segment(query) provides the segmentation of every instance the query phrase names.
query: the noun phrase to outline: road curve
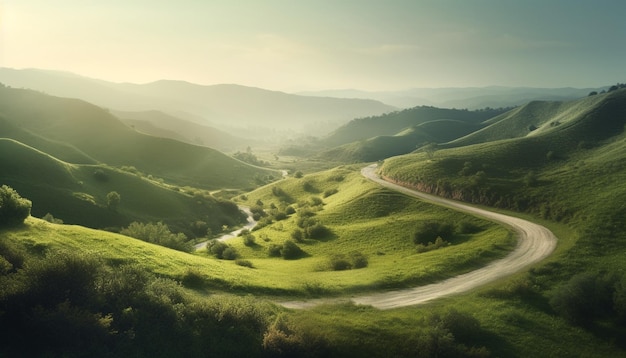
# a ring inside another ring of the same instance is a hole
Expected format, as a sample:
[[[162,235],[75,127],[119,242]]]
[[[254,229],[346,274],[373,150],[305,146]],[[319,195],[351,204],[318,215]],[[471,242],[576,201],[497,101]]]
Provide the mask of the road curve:
[[[442,297],[462,293],[515,273],[530,265],[538,262],[550,255],[556,247],[557,239],[553,233],[543,226],[518,218],[477,208],[466,204],[417,191],[386,181],[378,177],[376,173],[376,163],[362,169],[361,173],[369,179],[381,185],[405,194],[414,197],[442,206],[469,213],[510,227],[518,234],[518,243],[515,249],[505,257],[495,261],[481,268],[440,282],[408,289],[403,289],[363,295],[348,299],[357,304],[369,305],[381,309],[388,309],[421,304]],[[318,300],[284,302],[280,304],[289,308],[306,308],[321,304],[345,301],[347,300],[317,299]]]
[[[216,239],[218,241],[224,241],[238,236],[244,229],[251,230],[258,223],[254,220],[252,212],[251,212],[249,207],[239,206],[239,209],[244,212],[247,216],[247,223],[242,227],[236,230],[229,233],[223,235]],[[208,239],[193,246],[196,251],[201,250],[206,248],[209,241]]]

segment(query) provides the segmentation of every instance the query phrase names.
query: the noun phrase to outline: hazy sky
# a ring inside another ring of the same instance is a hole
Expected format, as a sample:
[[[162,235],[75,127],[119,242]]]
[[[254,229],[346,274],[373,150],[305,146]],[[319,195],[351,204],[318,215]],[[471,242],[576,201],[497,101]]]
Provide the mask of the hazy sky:
[[[626,81],[626,0],[293,0],[0,0],[0,67],[57,69],[112,81],[143,83],[163,79],[178,79],[202,84],[233,83],[286,91],[351,88],[381,90],[427,87],[502,85],[551,87],[570,86],[581,87],[605,85]]]

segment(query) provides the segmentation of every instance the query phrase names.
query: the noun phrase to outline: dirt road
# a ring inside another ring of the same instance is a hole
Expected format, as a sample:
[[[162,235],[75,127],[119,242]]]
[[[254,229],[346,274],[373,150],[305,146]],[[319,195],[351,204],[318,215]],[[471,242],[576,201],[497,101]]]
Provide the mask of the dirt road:
[[[224,241],[238,236],[244,229],[251,230],[257,223],[253,218],[252,213],[248,207],[241,206],[238,208],[247,214],[247,223],[243,227],[229,233],[223,235],[218,238],[217,237],[217,241]],[[194,249],[197,250],[205,249],[207,245],[208,241],[205,241],[194,245]]]
[[[388,309],[424,303],[431,300],[468,291],[519,271],[528,266],[538,262],[550,255],[556,247],[557,239],[551,231],[540,225],[522,219],[488,211],[459,202],[412,190],[386,181],[378,177],[375,172],[377,165],[371,165],[362,169],[362,174],[369,179],[381,185],[411,196],[439,205],[472,214],[510,227],[518,234],[518,245],[509,255],[501,259],[497,260],[482,268],[436,283],[418,287],[363,295],[345,299],[319,299],[307,301],[294,301],[281,303],[284,307],[295,308],[306,308],[321,304],[325,304],[350,300],[357,304],[370,305],[380,309]]]

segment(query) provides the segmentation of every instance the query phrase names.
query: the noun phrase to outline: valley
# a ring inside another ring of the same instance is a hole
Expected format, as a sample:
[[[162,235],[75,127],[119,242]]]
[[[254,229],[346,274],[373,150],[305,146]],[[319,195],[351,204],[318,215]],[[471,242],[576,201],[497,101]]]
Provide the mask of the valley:
[[[598,93],[560,100],[550,97],[499,108],[457,109],[423,106],[401,109],[372,100],[345,100],[287,94],[234,86],[201,86],[167,80],[146,85],[114,84],[67,74],[3,69],[1,76],[34,88],[0,87],[0,185],[0,218],[10,218],[12,208],[27,205],[29,214],[20,224],[0,220],[0,322],[9,334],[0,339],[0,355],[79,356],[81,351],[96,356],[339,356],[448,356],[625,356],[625,348],[618,338],[624,331],[626,238],[623,231],[626,167],[626,90],[621,83]],[[263,129],[241,119],[253,116],[265,125],[280,127],[282,133],[268,140]],[[246,131],[212,127],[211,121],[229,123]],[[40,344],[26,347],[23,336],[33,337]],[[237,110],[226,113],[227,104],[239,103]],[[295,124],[290,119],[306,111]],[[305,129],[317,125],[318,133]]]

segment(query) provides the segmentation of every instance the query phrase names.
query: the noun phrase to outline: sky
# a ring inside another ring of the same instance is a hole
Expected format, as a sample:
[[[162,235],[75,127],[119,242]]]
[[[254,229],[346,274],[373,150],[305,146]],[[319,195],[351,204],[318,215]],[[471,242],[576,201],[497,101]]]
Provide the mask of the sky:
[[[374,91],[430,87],[472,87],[492,85],[546,87],[597,87],[626,81],[626,0],[236,0],[0,0],[0,67],[63,70],[90,77],[117,82],[146,83],[162,79],[182,80],[200,84],[232,83],[290,92],[306,90],[344,89],[349,88]]]

